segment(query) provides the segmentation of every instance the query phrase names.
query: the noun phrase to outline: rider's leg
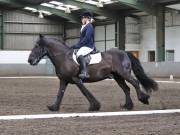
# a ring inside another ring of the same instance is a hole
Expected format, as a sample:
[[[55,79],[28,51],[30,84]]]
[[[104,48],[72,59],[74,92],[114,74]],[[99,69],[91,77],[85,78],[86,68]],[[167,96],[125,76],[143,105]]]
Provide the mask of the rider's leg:
[[[80,72],[79,77],[80,78],[82,79],[89,78],[89,76],[87,72],[87,67],[86,62],[84,58],[84,56],[85,56],[91,52],[92,51],[94,50],[88,47],[82,47],[78,50],[77,54],[77,58],[79,59],[77,59],[80,65],[81,74]]]
[[[78,63],[79,61],[81,73],[79,74],[79,78],[83,79],[88,78],[89,78],[89,76],[87,72],[87,67],[86,62],[83,56],[81,54],[78,58]]]

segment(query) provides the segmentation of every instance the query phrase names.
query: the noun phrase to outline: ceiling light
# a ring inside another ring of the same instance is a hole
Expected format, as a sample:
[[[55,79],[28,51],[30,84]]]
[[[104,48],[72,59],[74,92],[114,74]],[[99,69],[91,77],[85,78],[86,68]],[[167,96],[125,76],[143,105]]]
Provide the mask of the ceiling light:
[[[111,2],[111,0],[100,0],[103,2]]]
[[[100,0],[99,0],[97,4],[97,7],[103,7],[103,2]]]
[[[86,0],[88,1],[85,1],[85,3],[88,3],[93,5],[97,5],[98,3],[98,2],[90,0]]]
[[[65,10],[65,13],[71,13],[71,11],[69,7],[67,6]]]
[[[65,12],[66,8],[65,7],[59,6],[55,8],[59,10],[64,10]]]
[[[53,1],[49,2],[49,3],[60,6],[63,6],[64,4],[60,2],[56,1]]]
[[[85,0],[79,0],[77,1],[84,2],[85,2]]]
[[[54,8],[55,6],[51,4],[45,3],[40,4],[43,6]]]
[[[52,15],[52,13],[48,11],[42,10],[38,11],[46,15]]]
[[[108,18],[104,16],[96,16],[95,18],[100,20],[104,20]]]
[[[44,18],[43,14],[40,10],[39,12],[39,16],[38,17],[40,18]]]
[[[73,9],[77,9],[79,7],[72,5],[65,5],[65,6]]]
[[[166,6],[167,7],[178,10],[180,10],[180,4],[175,4]]]
[[[25,10],[29,10],[33,12],[37,12],[37,9],[29,7],[24,7]]]

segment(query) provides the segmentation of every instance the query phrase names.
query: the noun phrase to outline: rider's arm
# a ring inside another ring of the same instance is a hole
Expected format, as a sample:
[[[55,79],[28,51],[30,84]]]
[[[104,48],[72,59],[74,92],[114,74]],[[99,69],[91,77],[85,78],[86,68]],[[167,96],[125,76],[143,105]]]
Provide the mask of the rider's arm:
[[[82,46],[79,45],[79,41],[77,44],[72,46],[71,48],[76,49],[78,49]]]

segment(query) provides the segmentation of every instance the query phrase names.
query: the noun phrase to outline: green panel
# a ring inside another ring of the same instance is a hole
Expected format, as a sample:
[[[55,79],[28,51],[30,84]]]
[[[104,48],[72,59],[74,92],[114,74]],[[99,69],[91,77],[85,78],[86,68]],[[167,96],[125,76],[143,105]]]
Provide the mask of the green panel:
[[[165,48],[163,47],[157,47],[157,51],[155,52],[157,52],[156,56],[157,60],[157,62],[165,61]]]
[[[158,9],[158,11],[156,17],[156,43],[157,41],[156,50],[157,48],[156,53],[156,61],[161,62],[159,61],[164,61],[165,59],[165,10],[163,6],[159,6]]]
[[[3,11],[0,11],[0,49],[3,49]]]
[[[116,35],[115,34],[116,39],[116,47],[117,47],[121,50],[125,50],[125,46],[126,36],[124,35],[126,35],[125,20],[125,16],[121,16],[123,17],[119,18],[119,21],[116,22],[116,29],[115,27],[116,31],[115,33]]]

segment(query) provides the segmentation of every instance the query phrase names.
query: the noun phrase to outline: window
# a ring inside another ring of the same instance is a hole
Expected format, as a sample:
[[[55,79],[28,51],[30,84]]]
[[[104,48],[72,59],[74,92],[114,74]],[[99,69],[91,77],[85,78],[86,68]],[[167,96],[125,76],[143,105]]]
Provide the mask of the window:
[[[148,61],[151,62],[155,62],[155,51],[149,51],[148,54]]]
[[[166,50],[166,61],[174,61],[174,50]]]

